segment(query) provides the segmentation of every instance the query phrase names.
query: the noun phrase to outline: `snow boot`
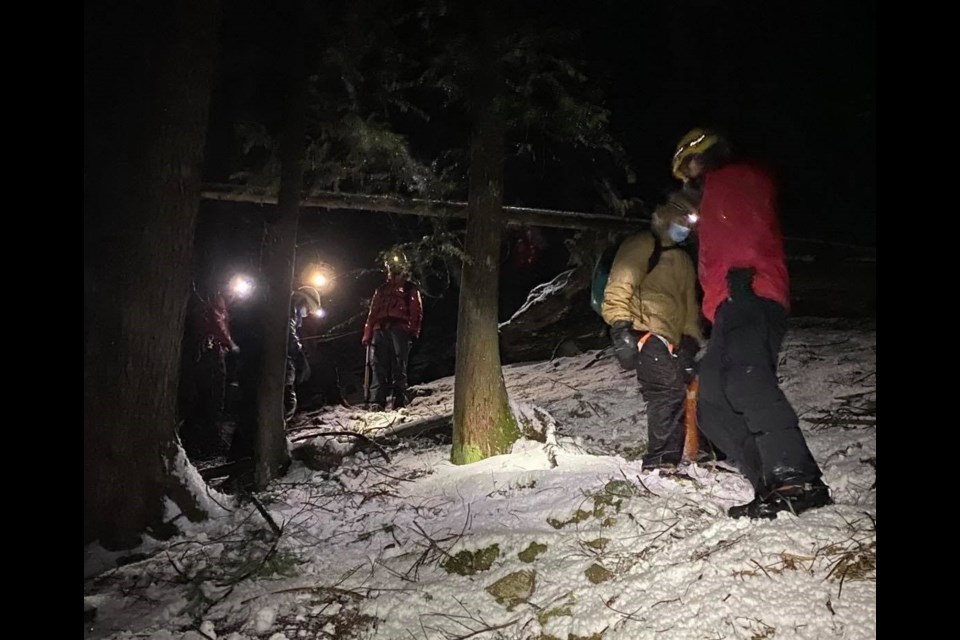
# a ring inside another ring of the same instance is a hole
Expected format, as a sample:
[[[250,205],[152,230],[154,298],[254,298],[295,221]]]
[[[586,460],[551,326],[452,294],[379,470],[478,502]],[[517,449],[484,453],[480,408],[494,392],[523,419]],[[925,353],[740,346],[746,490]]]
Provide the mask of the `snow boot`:
[[[780,511],[786,511],[798,515],[807,510],[829,505],[834,503],[829,494],[829,488],[819,479],[802,484],[783,485],[772,490],[762,496],[757,496],[749,503],[732,507],[728,511],[728,515],[733,518],[748,517],[754,519],[774,519]]]
[[[667,471],[675,470],[681,462],[681,457],[679,453],[673,452],[661,454],[649,454],[643,457],[642,462],[642,471],[651,471],[655,469],[661,469]]]

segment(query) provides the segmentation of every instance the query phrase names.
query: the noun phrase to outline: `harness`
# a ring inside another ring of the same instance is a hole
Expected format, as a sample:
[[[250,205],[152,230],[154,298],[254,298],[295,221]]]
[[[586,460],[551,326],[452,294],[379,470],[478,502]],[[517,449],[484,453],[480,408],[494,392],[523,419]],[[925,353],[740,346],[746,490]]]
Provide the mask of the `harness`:
[[[663,252],[676,249],[682,249],[680,245],[676,244],[669,247],[663,247],[662,243],[658,234],[653,234],[654,244],[654,248],[648,260],[646,275],[649,275],[658,264]],[[638,351],[641,351],[644,345],[651,336],[655,336],[663,342],[671,356],[674,356],[675,345],[669,342],[662,336],[648,332],[642,336],[638,342]]]
[[[649,339],[652,335],[653,336],[660,339],[667,348],[671,356],[674,356],[675,345],[667,341],[664,337],[654,333],[650,332],[646,332],[638,341],[638,351],[641,351],[644,345]]]

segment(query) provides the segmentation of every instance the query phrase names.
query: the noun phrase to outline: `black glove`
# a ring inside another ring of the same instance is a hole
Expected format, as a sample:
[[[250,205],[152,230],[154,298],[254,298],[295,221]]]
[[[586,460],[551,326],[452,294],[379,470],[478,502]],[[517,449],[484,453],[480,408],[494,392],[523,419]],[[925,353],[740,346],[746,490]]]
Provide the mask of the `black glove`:
[[[688,384],[696,377],[697,371],[697,364],[696,357],[700,349],[700,344],[698,340],[688,335],[683,335],[679,344],[677,351],[677,358],[680,366],[683,372],[685,382]]]
[[[728,294],[730,299],[738,301],[746,301],[756,298],[752,285],[755,273],[754,268],[737,268],[727,271]]]
[[[639,357],[638,342],[640,337],[640,333],[634,330],[630,321],[617,321],[610,327],[610,334],[615,354],[622,369],[627,371],[636,370],[639,363]]]

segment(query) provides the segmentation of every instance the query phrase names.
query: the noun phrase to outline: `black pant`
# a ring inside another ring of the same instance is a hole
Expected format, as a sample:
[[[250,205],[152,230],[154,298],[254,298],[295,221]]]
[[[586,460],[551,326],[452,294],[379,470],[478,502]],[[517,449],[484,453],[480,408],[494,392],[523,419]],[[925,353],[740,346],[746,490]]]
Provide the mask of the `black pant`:
[[[236,423],[228,459],[237,460],[254,455],[255,446],[259,422],[259,385],[261,374],[261,343],[252,341],[251,344],[243,346],[237,366],[237,376],[239,391],[237,406]]]
[[[642,395],[646,404],[648,429],[648,446],[644,461],[651,464],[668,463],[675,464],[680,462],[684,443],[684,418],[686,387],[681,361],[673,356],[661,339],[651,334],[640,351],[637,377]]]
[[[718,308],[710,341],[699,368],[700,383],[698,403],[699,428],[738,466],[759,494],[783,484],[807,482],[821,477],[821,472],[808,447],[799,426],[798,416],[780,388],[776,371],[778,356],[787,327],[786,310],[775,301],[755,297],[725,302]]]
[[[215,449],[219,443],[219,423],[222,417],[225,388],[225,370],[223,353],[217,346],[195,350],[185,351],[182,360],[180,384],[180,415],[182,422],[180,437],[187,452],[192,455]]]
[[[296,389],[297,370],[295,361],[293,357],[287,356],[285,364],[284,397],[284,422],[287,423],[294,417],[298,404]]]
[[[394,408],[399,408],[406,405],[407,368],[412,339],[407,331],[397,327],[386,329],[375,329],[373,337],[372,377],[370,387],[370,402],[385,406],[389,395],[392,391]]]

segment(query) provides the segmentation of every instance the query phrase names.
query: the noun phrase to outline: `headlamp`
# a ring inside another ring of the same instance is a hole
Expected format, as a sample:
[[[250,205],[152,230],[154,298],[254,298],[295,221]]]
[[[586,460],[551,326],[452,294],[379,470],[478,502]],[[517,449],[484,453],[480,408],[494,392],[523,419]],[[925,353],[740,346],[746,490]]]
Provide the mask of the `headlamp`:
[[[252,292],[254,285],[252,279],[243,275],[236,275],[230,280],[229,287],[230,290],[233,295],[239,298],[245,298]]]

